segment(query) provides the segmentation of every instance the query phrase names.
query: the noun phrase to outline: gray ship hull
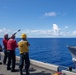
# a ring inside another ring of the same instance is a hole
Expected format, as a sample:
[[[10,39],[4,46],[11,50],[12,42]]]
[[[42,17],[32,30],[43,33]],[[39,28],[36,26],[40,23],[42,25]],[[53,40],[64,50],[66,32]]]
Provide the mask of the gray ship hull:
[[[72,60],[75,61],[76,61],[76,46],[67,46],[72,56]]]

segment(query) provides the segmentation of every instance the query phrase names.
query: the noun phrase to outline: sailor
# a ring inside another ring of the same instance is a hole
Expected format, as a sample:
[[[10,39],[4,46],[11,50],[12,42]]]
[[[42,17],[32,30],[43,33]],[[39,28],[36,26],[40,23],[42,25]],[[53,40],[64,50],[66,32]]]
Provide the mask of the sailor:
[[[29,75],[29,68],[30,64],[29,55],[28,45],[29,47],[30,45],[26,38],[27,38],[26,34],[22,34],[21,39],[22,37],[22,40],[18,42],[18,47],[20,51],[20,62],[19,66],[20,70],[20,75],[23,75],[22,71],[24,63],[25,60],[25,63],[26,75]]]
[[[2,47],[0,43],[0,64],[2,64],[1,57]]]
[[[15,72],[16,71],[15,68],[15,64],[16,60],[15,55],[15,50],[18,46],[16,40],[15,39],[15,35],[13,34],[10,38],[7,43],[7,53],[8,59],[7,66],[7,70],[11,70],[11,72]],[[12,64],[12,67],[10,69],[10,65]]]
[[[4,38],[2,42],[3,42],[4,49],[3,47],[4,51],[4,55],[3,64],[6,64],[7,58],[7,46],[8,38],[8,34],[6,34],[5,33]]]

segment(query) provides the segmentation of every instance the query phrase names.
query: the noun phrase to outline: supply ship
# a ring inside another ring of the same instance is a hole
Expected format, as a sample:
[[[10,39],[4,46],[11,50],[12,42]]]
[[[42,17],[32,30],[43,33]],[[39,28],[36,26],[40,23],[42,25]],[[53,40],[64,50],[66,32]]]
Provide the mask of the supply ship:
[[[67,47],[69,50],[72,56],[72,58],[73,62],[76,62],[76,46],[67,46]]]

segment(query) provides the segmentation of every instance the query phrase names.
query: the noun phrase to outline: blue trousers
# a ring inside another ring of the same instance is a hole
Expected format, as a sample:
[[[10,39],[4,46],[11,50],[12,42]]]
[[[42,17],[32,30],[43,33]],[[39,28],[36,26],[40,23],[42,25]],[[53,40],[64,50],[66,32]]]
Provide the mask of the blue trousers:
[[[26,73],[28,73],[29,68],[30,64],[29,55],[28,53],[24,53],[20,54],[20,62],[19,67],[21,72],[24,65],[25,62],[25,64]]]
[[[7,58],[7,50],[4,50],[4,56],[3,63],[6,64]]]

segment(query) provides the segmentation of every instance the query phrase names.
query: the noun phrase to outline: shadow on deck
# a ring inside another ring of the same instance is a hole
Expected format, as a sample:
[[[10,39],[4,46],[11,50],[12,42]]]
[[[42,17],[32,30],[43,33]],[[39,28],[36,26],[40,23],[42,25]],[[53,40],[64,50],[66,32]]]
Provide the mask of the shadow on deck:
[[[46,69],[32,64],[30,66],[29,73],[30,71],[30,75],[53,75],[55,72],[51,70]],[[0,75],[19,75],[20,71],[19,73],[19,61],[17,59],[16,63],[16,67],[14,68],[18,71],[14,72],[10,72],[12,71],[6,69],[7,65],[2,65],[4,64],[0,65]],[[23,75],[26,75],[25,69],[23,67]],[[3,61],[3,55],[1,55],[2,57],[1,56],[1,61]]]

